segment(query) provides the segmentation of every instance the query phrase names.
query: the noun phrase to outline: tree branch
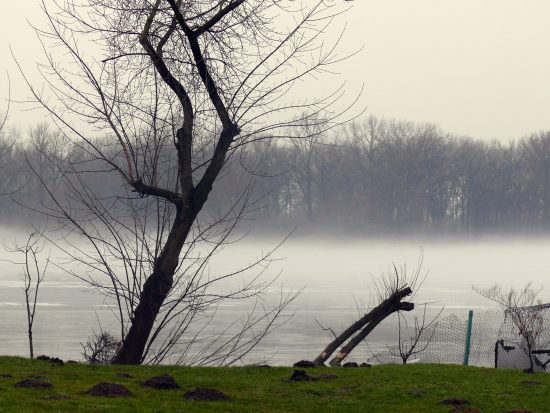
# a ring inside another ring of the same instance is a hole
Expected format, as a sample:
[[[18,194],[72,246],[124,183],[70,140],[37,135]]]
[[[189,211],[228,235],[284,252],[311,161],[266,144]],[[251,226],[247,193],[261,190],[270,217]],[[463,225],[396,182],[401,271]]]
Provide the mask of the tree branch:
[[[209,20],[205,23],[194,30],[195,35],[198,36],[209,30],[216,24],[224,17],[232,11],[240,6],[246,0],[238,0],[234,2],[231,2],[226,6],[222,8]]]
[[[150,195],[162,198],[172,203],[177,205],[181,200],[181,195],[175,192],[169,190],[148,185],[143,183],[141,179],[132,182],[131,184],[134,189],[134,191],[141,195],[146,196]]]

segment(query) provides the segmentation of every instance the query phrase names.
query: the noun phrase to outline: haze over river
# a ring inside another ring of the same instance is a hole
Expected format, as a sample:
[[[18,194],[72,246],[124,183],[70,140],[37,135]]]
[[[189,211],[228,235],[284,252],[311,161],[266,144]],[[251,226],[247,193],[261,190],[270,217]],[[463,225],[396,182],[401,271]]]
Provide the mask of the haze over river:
[[[304,289],[292,306],[293,317],[264,340],[245,361],[288,365],[298,360],[314,358],[330,339],[330,334],[322,330],[317,322],[338,332],[356,319],[360,309],[366,309],[376,301],[372,280],[389,270],[392,263],[399,265],[406,264],[410,273],[415,267],[423,250],[423,273],[428,272],[427,278],[413,301],[417,304],[427,302],[431,313],[443,306],[446,314],[454,313],[462,317],[471,309],[478,310],[496,306],[472,290],[472,286],[489,287],[497,283],[504,287],[521,287],[531,280],[534,287],[544,287],[541,298],[544,302],[550,302],[550,238],[526,239],[514,238],[510,240],[486,239],[457,241],[441,240],[348,240],[338,239],[316,240],[288,240],[275,255],[278,259],[270,265],[269,274],[282,273],[265,298],[266,305],[277,300],[282,293]],[[54,355],[66,359],[81,359],[81,344],[100,326],[116,335],[118,331],[112,312],[103,297],[78,280],[70,278],[57,268],[51,266],[46,280],[40,290],[34,332],[36,354]],[[3,262],[0,281],[0,354],[27,356],[26,317],[22,282],[18,275],[20,269],[12,263]],[[274,246],[278,241],[254,240],[249,238],[224,250],[211,265],[210,273],[227,272],[249,262]],[[356,349],[351,360],[363,361],[374,351],[384,350],[387,344],[395,344],[396,318],[388,318],[368,338],[368,345]],[[250,304],[232,301],[219,307],[217,323],[221,326],[244,315]],[[6,253],[2,253],[2,258],[15,259]]]

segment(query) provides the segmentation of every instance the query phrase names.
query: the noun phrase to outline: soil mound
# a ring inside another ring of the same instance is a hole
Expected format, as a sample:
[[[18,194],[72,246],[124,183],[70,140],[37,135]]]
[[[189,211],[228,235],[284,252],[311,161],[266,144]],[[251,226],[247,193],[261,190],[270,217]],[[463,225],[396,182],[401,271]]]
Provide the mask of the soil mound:
[[[32,378],[26,378],[14,384],[14,387],[25,388],[52,388],[53,386],[52,384],[46,381],[38,379]]]
[[[65,362],[61,359],[56,357],[50,357],[45,355],[41,355],[37,357],[36,360],[47,361],[51,362],[51,363],[59,365],[63,365],[64,363]]]
[[[158,389],[178,389],[181,387],[177,383],[173,377],[167,374],[163,374],[163,375],[152,377],[140,383],[142,384],[140,385],[153,388]]]
[[[117,383],[102,382],[89,389],[86,393],[94,396],[113,397],[118,397],[131,396],[132,394],[125,386]]]
[[[480,409],[473,407],[465,405],[460,405],[462,406],[454,406],[454,408],[450,411],[452,412],[471,413],[482,413],[482,411]]]
[[[307,374],[304,370],[294,370],[292,375],[289,379],[285,380],[290,382],[295,381],[315,381],[333,379],[337,378],[337,376],[333,374],[324,374],[316,376],[311,376]]]
[[[197,401],[226,401],[230,400],[230,397],[220,391],[215,389],[205,388],[196,388],[185,393],[184,397],[188,400]]]
[[[290,381],[313,381],[317,380],[317,378],[309,375],[303,370],[294,370],[291,377],[287,380]]]
[[[350,368],[355,368],[359,367],[358,363],[354,362],[345,362],[347,363],[343,364],[343,367]]]
[[[469,401],[464,399],[452,398],[448,398],[450,399],[445,399],[440,401],[440,404],[447,405],[456,406],[460,406],[464,405],[469,404]]]
[[[302,368],[314,368],[316,367],[314,363],[310,361],[306,360],[302,360],[295,363],[294,363],[293,367]]]

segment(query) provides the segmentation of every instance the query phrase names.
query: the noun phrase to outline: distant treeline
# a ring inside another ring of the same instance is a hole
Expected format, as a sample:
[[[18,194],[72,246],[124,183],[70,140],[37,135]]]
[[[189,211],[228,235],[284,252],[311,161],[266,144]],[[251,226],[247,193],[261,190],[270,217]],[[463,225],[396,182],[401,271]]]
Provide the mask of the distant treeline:
[[[203,213],[214,214],[228,209],[241,198],[244,188],[253,182],[253,194],[250,198],[253,222],[266,226],[285,223],[318,228],[336,229],[369,235],[418,231],[450,233],[480,233],[510,231],[525,233],[550,231],[550,132],[543,132],[508,143],[486,142],[447,134],[434,125],[371,118],[328,132],[306,126],[301,130],[294,130],[291,138],[280,140],[262,139],[238,149],[234,152]],[[52,205],[44,184],[62,199],[66,195],[60,182],[67,176],[67,169],[62,174],[55,158],[62,157],[81,160],[81,167],[86,164],[86,154],[70,155],[69,150],[78,152],[78,148],[67,148],[58,135],[42,124],[32,130],[27,140],[6,131],[0,139],[0,192],[7,194],[0,198],[2,220],[10,220],[22,214],[22,209],[14,200],[31,207]],[[87,185],[107,196],[121,194],[121,180],[108,171],[87,175]],[[168,160],[161,165],[174,165]],[[168,170],[165,176],[174,176]]]

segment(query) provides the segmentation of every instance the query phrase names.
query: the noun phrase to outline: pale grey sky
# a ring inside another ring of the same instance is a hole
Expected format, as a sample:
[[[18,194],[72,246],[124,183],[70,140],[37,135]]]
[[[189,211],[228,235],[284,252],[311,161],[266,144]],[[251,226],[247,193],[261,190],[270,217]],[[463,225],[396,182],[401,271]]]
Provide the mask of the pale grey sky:
[[[343,52],[365,45],[362,53],[342,65],[338,80],[349,79],[348,88],[350,94],[364,83],[365,91],[362,100],[369,114],[415,121],[436,123],[448,131],[477,138],[508,140],[550,127],[550,0],[395,0],[355,0],[351,9],[345,16],[347,29],[343,45]],[[10,72],[12,80],[12,98],[21,100],[28,95],[9,53],[10,45],[23,64],[28,65],[42,56],[40,46],[26,20],[43,25],[38,1],[5,1],[1,3],[0,48],[3,58],[0,63],[0,96],[7,96],[6,69]],[[22,112],[16,104],[10,116],[12,124],[29,125],[43,119],[38,112]]]

